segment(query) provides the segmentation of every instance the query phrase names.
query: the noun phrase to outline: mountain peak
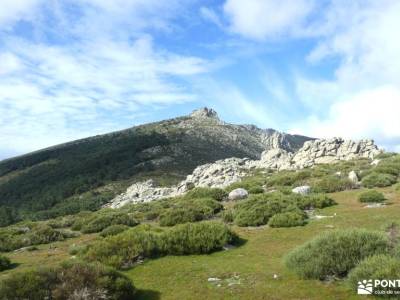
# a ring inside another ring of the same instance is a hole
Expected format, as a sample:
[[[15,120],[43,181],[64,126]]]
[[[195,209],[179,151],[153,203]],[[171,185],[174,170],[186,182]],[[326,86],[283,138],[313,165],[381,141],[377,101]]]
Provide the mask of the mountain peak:
[[[193,111],[190,115],[193,118],[208,118],[219,119],[218,116],[217,112],[213,109],[212,108],[202,107],[204,108],[197,109]]]

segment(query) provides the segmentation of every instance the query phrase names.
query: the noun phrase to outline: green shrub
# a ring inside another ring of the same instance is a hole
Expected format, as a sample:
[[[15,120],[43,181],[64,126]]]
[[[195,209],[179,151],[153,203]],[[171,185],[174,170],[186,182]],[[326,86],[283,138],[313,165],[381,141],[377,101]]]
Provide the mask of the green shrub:
[[[124,275],[108,267],[104,267],[98,263],[87,263],[77,261],[73,262],[67,262],[56,268],[43,268],[14,273],[0,282],[0,291],[1,299],[15,300],[24,299],[30,299],[34,300],[49,299],[61,300],[74,299],[119,299],[124,300],[133,299],[135,293],[135,289],[130,280]]]
[[[279,213],[271,217],[268,223],[269,227],[286,227],[303,226],[306,222],[307,217],[304,213],[300,211],[296,212],[292,211],[292,212]]]
[[[288,194],[284,194],[277,192],[271,193],[257,195],[253,195],[249,198],[238,203],[234,206],[233,213],[234,223],[239,226],[258,226],[267,224],[270,218],[277,214],[292,211],[296,211],[314,208],[322,208],[334,205],[335,204],[334,200],[323,194],[312,194],[304,196],[292,193]]]
[[[312,173],[310,169],[303,169],[305,170],[293,171],[282,171],[274,173],[272,176],[267,179],[267,186],[276,186],[274,187],[283,186],[289,186],[291,187],[295,185],[301,185],[306,182],[307,179],[311,177]]]
[[[268,223],[269,218],[278,213],[282,212],[287,205],[281,195],[276,195],[275,199],[272,194],[258,195],[254,196],[246,200],[244,200],[236,204],[234,208],[234,223],[239,226],[258,226],[263,225]]]
[[[329,193],[341,191],[352,188],[352,184],[350,180],[347,178],[342,178],[335,176],[330,175],[321,178],[316,181],[316,182],[312,184],[312,187],[313,191],[321,193]]]
[[[130,228],[129,226],[125,225],[118,224],[116,225],[112,225],[104,229],[100,232],[100,236],[104,237],[109,236],[115,235],[120,233]]]
[[[189,191],[185,196],[185,198],[211,198],[217,201],[221,201],[228,197],[228,193],[222,189],[216,188],[197,187]]]
[[[395,176],[388,174],[384,174],[373,172],[368,175],[362,178],[362,184],[363,186],[368,188],[379,187],[384,187],[389,186],[395,183],[397,181],[396,180]]]
[[[242,188],[248,191],[249,191],[254,188],[255,189],[263,188],[261,187],[265,184],[265,180],[257,177],[246,177],[241,180],[242,181],[236,182],[227,187],[226,190],[227,192],[231,192],[233,190],[238,188]]]
[[[305,210],[306,209],[312,209],[316,208],[320,209],[331,206],[335,205],[336,203],[334,200],[325,194],[320,193],[316,193],[316,194],[313,193],[308,195],[302,196],[299,195],[297,198],[297,206],[301,209]]]
[[[201,211],[195,209],[185,208],[177,208],[173,209],[170,209],[161,215],[160,214],[159,223],[162,226],[173,226],[177,224],[181,224],[191,222],[195,222],[203,220],[205,216],[204,215]]]
[[[225,210],[223,211],[221,216],[223,221],[226,223],[230,223],[234,222],[234,215],[232,210],[230,208],[229,210]]]
[[[385,201],[385,197],[382,193],[375,190],[369,190],[362,192],[358,197],[359,201],[362,202],[368,202],[366,203],[373,202],[381,202]]]
[[[110,212],[100,212],[87,224],[82,227],[81,231],[84,233],[92,233],[99,232],[108,227],[112,225],[124,225],[132,227],[138,225],[139,223],[131,214],[122,212]]]
[[[362,260],[367,257],[376,254],[383,254],[387,252],[389,244],[387,237],[382,233],[363,230],[344,230],[325,233],[317,237],[303,245],[295,249],[286,256],[286,266],[303,278],[323,279],[327,276],[332,276],[343,277]]]
[[[7,257],[0,255],[0,272],[7,269],[11,268],[11,261]]]
[[[196,222],[210,218],[223,209],[222,204],[217,201],[210,198],[203,198],[199,199],[184,199],[179,201],[172,207],[166,210],[160,215],[159,220],[161,226],[173,226],[177,224],[181,224],[189,222]]]
[[[211,221],[206,222],[196,223],[191,223],[179,225],[166,232],[164,239],[164,247],[167,254],[177,255],[192,254],[200,254],[209,253],[213,251],[222,249],[223,246],[229,243],[233,243],[236,239],[236,236],[231,232],[227,226],[219,222]]]
[[[395,186],[395,190],[398,191],[400,191],[400,183],[397,183]]]
[[[49,243],[57,241],[61,241],[67,238],[72,237],[77,235],[72,232],[54,229],[47,225],[43,223],[24,223],[26,224],[16,225],[11,227],[5,228],[0,230],[0,251],[11,251],[17,249],[34,245],[43,244]]]
[[[251,194],[260,194],[264,192],[264,189],[260,186],[256,186],[252,187],[247,191]]]
[[[365,280],[371,279],[376,280],[396,280],[400,278],[400,260],[396,258],[386,255],[373,255],[375,256],[368,257],[355,267],[349,274],[348,278],[348,282],[351,287],[354,291],[357,290],[358,282]],[[387,288],[379,287],[379,290],[386,291],[390,290],[399,292],[400,290],[398,287],[396,288],[391,287]]]
[[[236,241],[236,236],[222,223],[210,221],[205,222],[181,224],[171,228],[166,229],[162,229],[148,225],[142,225],[126,231],[114,236],[107,237],[90,245],[85,253],[80,254],[86,259],[90,261],[100,261],[105,264],[120,268],[127,268],[132,267],[140,258],[148,258],[171,254],[173,255],[190,254],[198,254],[207,253],[222,248],[226,243],[230,243]]]

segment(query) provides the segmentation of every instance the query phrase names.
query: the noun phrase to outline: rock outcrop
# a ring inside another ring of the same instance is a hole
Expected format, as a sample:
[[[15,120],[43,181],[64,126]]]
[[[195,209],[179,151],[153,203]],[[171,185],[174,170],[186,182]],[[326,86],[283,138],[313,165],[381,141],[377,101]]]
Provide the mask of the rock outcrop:
[[[128,203],[146,202],[168,197],[178,196],[183,194],[195,187],[213,187],[224,188],[235,182],[239,181],[245,176],[254,168],[259,168],[281,170],[292,170],[301,169],[324,163],[334,163],[343,160],[347,160],[359,158],[367,158],[372,160],[375,156],[381,152],[372,140],[361,140],[357,142],[338,138],[307,141],[299,150],[294,153],[281,148],[274,148],[263,152],[260,160],[252,160],[248,158],[230,158],[216,161],[215,163],[210,163],[199,166],[183,181],[177,185],[169,188],[161,187],[155,187],[153,181],[147,181],[135,184],[128,188],[126,192],[114,198],[108,206],[114,208],[122,206]],[[215,112],[207,110],[202,112],[196,112],[195,115],[200,118],[205,117],[210,114],[215,118]],[[303,193],[307,193],[307,187],[301,187],[293,192]],[[351,177],[355,181],[357,175]],[[279,146],[279,143],[271,146]]]

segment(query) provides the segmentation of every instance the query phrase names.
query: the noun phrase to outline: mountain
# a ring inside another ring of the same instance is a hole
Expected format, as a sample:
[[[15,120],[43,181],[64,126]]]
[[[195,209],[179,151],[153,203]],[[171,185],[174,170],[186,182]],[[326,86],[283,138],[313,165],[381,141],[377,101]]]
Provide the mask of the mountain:
[[[0,218],[6,224],[21,218],[48,218],[80,211],[97,209],[134,182],[152,177],[159,185],[169,185],[177,183],[190,173],[199,165],[230,157],[259,159],[264,150],[280,148],[292,153],[297,150],[307,141],[314,139],[307,137],[282,133],[272,129],[261,129],[253,125],[233,125],[221,121],[214,110],[205,108],[193,111],[190,115],[134,127],[120,131],[70,142],[6,160],[0,162]]]

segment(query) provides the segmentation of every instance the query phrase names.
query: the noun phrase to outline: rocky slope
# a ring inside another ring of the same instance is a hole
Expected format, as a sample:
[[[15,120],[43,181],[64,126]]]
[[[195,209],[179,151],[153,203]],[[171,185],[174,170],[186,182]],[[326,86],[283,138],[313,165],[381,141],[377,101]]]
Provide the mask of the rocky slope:
[[[301,148],[304,142],[313,139],[302,136],[285,134],[271,129],[264,130],[251,125],[233,125],[221,121],[213,109],[204,108],[195,111],[190,115],[134,127],[125,130],[71,142],[0,162],[0,211],[12,211],[23,218],[46,218],[85,210],[98,208],[132,183],[151,178],[158,184],[169,185],[178,183],[200,165],[231,157],[260,159],[263,150],[277,148],[292,152]]]
[[[333,163],[342,160],[347,160],[359,158],[365,158],[372,159],[381,152],[372,140],[364,140],[356,141],[346,140],[339,138],[308,141],[304,143],[303,147],[293,153],[286,150],[277,145],[268,149],[263,152],[260,160],[253,160],[246,158],[230,158],[199,166],[179,184],[168,188],[164,188],[155,186],[153,181],[148,181],[134,184],[125,192],[113,199],[107,206],[114,208],[120,207],[126,204],[151,201],[167,197],[171,197],[181,195],[195,187],[217,187],[222,188],[240,180],[252,169],[258,168],[282,170],[293,170],[311,167],[316,164],[329,163]]]

